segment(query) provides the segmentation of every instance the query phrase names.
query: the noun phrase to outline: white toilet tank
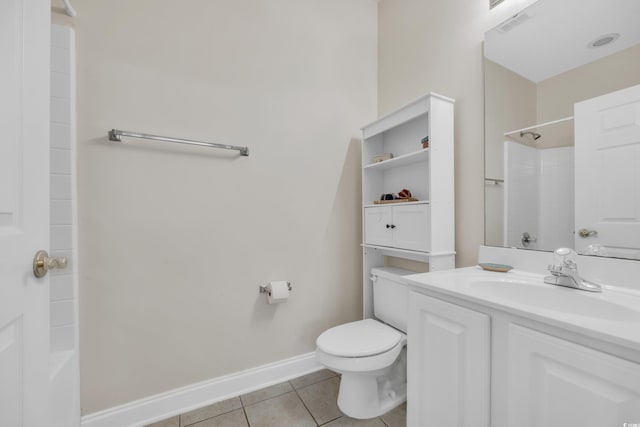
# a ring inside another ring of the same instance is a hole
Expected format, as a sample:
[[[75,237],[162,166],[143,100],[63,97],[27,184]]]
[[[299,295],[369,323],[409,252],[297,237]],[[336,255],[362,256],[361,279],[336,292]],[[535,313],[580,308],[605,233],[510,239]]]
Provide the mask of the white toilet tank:
[[[393,267],[371,268],[371,277],[373,285],[374,314],[376,318],[404,332],[407,331],[408,296],[409,290],[408,285],[402,282],[401,277],[406,275],[415,274],[415,272]]]

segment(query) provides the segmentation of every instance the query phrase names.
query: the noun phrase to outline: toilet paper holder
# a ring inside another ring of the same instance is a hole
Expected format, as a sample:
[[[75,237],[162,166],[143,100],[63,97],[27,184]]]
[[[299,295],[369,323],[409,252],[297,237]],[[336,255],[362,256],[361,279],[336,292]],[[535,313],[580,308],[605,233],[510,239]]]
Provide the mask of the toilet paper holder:
[[[262,285],[260,286],[259,287],[259,292],[262,293],[267,293],[267,286],[269,285]],[[289,291],[293,290],[292,289],[292,287],[291,282],[287,282],[287,286]]]

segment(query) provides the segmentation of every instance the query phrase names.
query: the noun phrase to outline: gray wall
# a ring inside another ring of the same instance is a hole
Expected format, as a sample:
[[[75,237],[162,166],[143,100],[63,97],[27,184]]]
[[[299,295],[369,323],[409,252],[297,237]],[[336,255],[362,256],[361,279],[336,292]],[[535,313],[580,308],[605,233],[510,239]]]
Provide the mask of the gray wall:
[[[488,1],[449,0],[445,1],[403,0],[381,0],[379,4],[378,89],[378,113],[383,114],[415,98],[420,94],[433,91],[456,99],[455,112],[455,142],[456,236],[457,266],[467,266],[477,263],[477,248],[483,243],[484,201],[483,167],[484,161],[483,56],[482,47],[484,32],[533,2],[529,0],[516,0],[504,3],[489,12]]]
[[[257,1],[94,0],[75,4],[78,54],[78,150],[81,364],[82,408],[86,414],[167,390],[313,351],[316,337],[326,328],[361,317],[360,125],[376,118],[376,2],[372,0]],[[239,158],[234,153],[135,140],[119,145],[107,141],[106,131],[113,128],[249,146],[251,156]],[[268,306],[257,288],[270,280],[290,280],[295,288],[285,305]]]

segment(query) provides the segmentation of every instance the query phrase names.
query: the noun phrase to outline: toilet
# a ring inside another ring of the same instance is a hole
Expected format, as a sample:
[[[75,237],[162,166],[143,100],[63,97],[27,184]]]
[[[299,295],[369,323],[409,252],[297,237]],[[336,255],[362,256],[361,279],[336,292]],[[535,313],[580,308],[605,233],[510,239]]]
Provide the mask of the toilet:
[[[316,359],[329,369],[341,374],[341,379],[337,405],[343,413],[351,418],[364,419],[373,418],[383,414],[406,401],[406,356],[408,297],[408,286],[400,280],[402,276],[416,273],[402,269],[389,267],[371,269],[371,278],[373,285],[374,318],[347,323],[326,330],[316,340]]]

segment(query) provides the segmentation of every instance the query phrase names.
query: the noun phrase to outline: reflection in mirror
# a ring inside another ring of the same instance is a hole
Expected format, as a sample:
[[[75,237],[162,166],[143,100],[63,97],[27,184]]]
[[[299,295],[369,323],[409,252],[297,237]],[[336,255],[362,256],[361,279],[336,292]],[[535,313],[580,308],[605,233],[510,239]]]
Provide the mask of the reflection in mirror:
[[[540,0],[485,34],[485,245],[552,251],[559,247],[572,247],[584,254],[640,259],[640,85],[640,0]],[[609,112],[601,113],[603,102]],[[627,95],[607,95],[619,91]],[[600,129],[592,123],[601,123]]]

